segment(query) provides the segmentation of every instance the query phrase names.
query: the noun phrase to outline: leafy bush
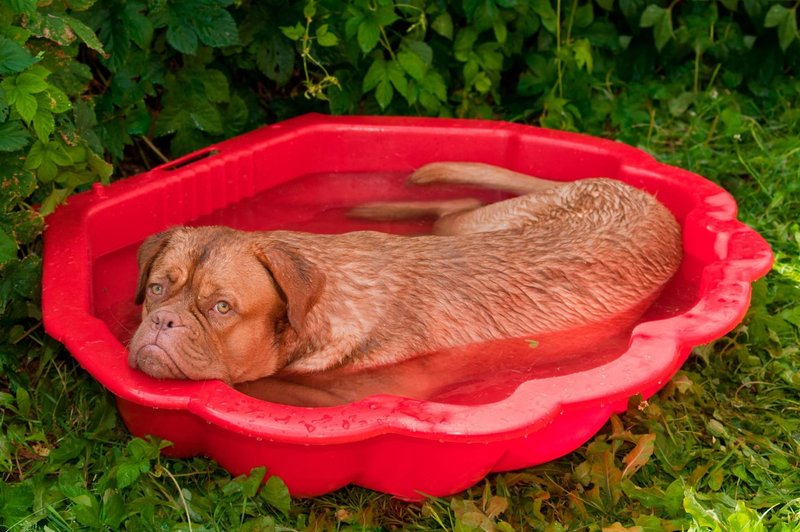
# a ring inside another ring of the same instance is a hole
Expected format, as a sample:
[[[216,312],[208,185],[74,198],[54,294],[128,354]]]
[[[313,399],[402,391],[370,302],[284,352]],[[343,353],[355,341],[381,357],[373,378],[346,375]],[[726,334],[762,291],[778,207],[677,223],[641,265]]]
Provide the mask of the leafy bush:
[[[797,2],[770,0],[407,0],[378,0],[281,2],[274,0],[66,0],[62,1],[8,0],[0,3],[0,379],[11,393],[0,392],[0,406],[29,421],[0,432],[0,468],[11,476],[23,448],[22,460],[38,461],[32,442],[69,438],[69,430],[56,420],[76,414],[54,399],[62,377],[42,378],[45,370],[61,374],[56,348],[40,332],[39,288],[42,218],[70,195],[91,185],[140,172],[181,154],[268,123],[311,111],[339,114],[396,114],[495,118],[604,135],[643,147],[722,182],[737,193],[745,216],[778,245],[778,270],[797,283],[797,222],[764,221],[763,209],[784,213],[797,203],[795,144],[799,120]],[[100,470],[122,460],[102,482],[102,498],[63,486],[62,495],[85,509],[73,513],[79,523],[118,526],[122,518],[115,493],[137,479],[133,462],[152,465],[157,447],[136,444],[94,460]],[[781,345],[767,330],[796,338],[798,308],[771,289],[773,311],[756,314],[750,334],[764,345]],[[49,432],[32,430],[29,390],[36,387],[46,399]],[[777,375],[791,375],[796,368],[770,351],[767,365]],[[682,503],[703,524],[703,496],[688,493]],[[59,462],[48,461],[47,475],[81,453],[65,445]],[[0,496],[0,508],[15,496],[33,497],[29,484]],[[629,486],[621,486],[630,501],[643,496]],[[764,143],[787,154],[777,159]],[[96,448],[103,435],[87,436]],[[747,515],[729,504],[731,515]],[[109,515],[97,513],[107,503]]]

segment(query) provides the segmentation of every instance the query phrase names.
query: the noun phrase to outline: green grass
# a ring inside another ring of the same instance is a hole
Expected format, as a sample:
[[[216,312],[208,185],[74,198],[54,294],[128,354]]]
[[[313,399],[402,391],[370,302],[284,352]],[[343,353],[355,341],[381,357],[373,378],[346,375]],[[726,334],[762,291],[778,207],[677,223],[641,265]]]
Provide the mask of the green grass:
[[[12,530],[128,529],[133,530],[628,530],[800,530],[800,363],[798,331],[800,324],[800,228],[796,217],[800,209],[800,130],[796,94],[780,96],[781,105],[763,116],[754,103],[736,94],[700,92],[686,109],[657,106],[650,119],[619,132],[604,132],[649,151],[662,160],[704,175],[728,188],[740,202],[740,218],[760,231],[773,246],[777,259],[774,270],[755,286],[751,310],[742,324],[728,336],[696,350],[676,377],[646,403],[633,403],[626,414],[614,418],[595,438],[568,456],[538,467],[492,476],[470,490],[450,498],[409,504],[353,486],[314,500],[291,500],[276,478],[259,491],[263,470],[235,480],[211,461],[201,458],[175,460],[158,457],[159,443],[132,439],[119,419],[112,398],[59,347],[37,330],[29,336],[36,341],[7,392],[0,392],[0,475],[0,522]]]

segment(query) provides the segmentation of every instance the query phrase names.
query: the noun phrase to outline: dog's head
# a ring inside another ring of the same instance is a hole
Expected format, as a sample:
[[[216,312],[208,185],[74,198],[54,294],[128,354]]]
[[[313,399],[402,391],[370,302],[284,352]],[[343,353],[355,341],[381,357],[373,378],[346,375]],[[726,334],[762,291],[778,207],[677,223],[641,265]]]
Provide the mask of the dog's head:
[[[157,378],[220,379],[229,383],[239,383],[274,374],[288,362],[284,344],[288,336],[301,334],[307,315],[319,297],[325,279],[320,271],[289,246],[255,233],[246,233],[222,227],[185,228],[181,226],[150,237],[141,246],[138,253],[139,277],[135,303],[143,305],[142,320],[129,345],[129,364]]]

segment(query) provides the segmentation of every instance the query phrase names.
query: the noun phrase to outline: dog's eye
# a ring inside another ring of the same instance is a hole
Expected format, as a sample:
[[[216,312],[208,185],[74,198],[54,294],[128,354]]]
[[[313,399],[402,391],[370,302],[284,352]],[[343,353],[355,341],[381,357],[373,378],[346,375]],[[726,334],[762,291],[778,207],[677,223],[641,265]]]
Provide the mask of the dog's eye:
[[[149,285],[149,290],[153,295],[158,296],[159,296],[163,294],[163,288],[162,284],[154,283]]]
[[[232,310],[231,304],[224,300],[216,303],[214,307],[214,310],[221,314],[226,314]]]

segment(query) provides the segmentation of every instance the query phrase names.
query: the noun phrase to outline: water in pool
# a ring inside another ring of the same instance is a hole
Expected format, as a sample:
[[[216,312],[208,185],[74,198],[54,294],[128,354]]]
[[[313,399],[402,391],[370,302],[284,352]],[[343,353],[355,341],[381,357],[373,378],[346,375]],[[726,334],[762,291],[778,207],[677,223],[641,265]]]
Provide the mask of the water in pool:
[[[236,387],[244,393],[273,402],[310,406],[342,404],[375,394],[387,394],[455,404],[477,404],[498,401],[508,396],[525,381],[579,372],[609,362],[626,351],[630,330],[620,331],[606,323],[598,323],[577,330],[563,331],[534,338],[515,338],[432,353],[390,366],[370,370],[354,371],[346,368],[310,376],[278,375]],[[403,234],[421,234],[429,231],[432,219],[393,222],[373,222],[346,217],[347,210],[367,201],[477,197],[487,203],[509,197],[503,193],[457,187],[405,187],[403,175],[395,173],[347,174],[308,174],[264,191],[252,197],[194,220],[186,225],[226,225],[245,230],[298,230],[320,233],[336,233],[368,229]],[[94,311],[126,345],[139,322],[140,309],[132,303],[137,271],[135,255],[138,244],[98,258],[94,265]],[[696,277],[691,260],[685,260],[682,268],[660,297],[645,314],[643,320],[664,318],[681,312],[694,302],[696,294],[684,287],[695,285],[684,280]]]

